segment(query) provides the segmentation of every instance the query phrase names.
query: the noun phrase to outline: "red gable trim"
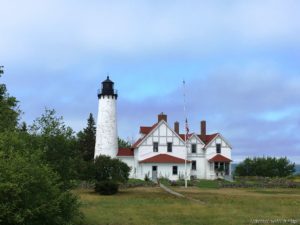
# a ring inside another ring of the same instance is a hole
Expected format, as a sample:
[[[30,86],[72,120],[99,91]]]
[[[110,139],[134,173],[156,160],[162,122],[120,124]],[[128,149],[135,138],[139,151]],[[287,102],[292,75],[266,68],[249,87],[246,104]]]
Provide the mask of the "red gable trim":
[[[131,148],[119,148],[118,151],[117,156],[134,156],[134,150]]]
[[[141,138],[137,140],[132,146],[133,148],[137,148],[138,145],[142,142],[144,138]]]
[[[166,154],[158,154],[158,155],[145,159],[139,162],[142,163],[171,163],[180,164],[185,163],[185,160],[181,158],[176,157]],[[189,163],[191,162],[187,160],[187,163]]]
[[[219,154],[215,156],[209,160],[207,161],[212,162],[229,162],[233,161],[229,159],[222,155]]]
[[[155,129],[158,124],[157,122],[156,124],[155,124],[151,127],[140,127],[140,133],[144,134],[144,137],[137,140],[132,146],[133,148],[137,148],[140,143],[145,139],[147,135]]]

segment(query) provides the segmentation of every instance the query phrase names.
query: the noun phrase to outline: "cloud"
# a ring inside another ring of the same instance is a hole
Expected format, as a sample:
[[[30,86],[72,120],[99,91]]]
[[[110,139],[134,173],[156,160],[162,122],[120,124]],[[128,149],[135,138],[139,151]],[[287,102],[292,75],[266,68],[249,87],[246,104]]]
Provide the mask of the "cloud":
[[[208,121],[208,132],[221,132],[231,143],[234,147],[234,153],[237,157],[248,155],[263,155],[282,156],[288,154],[292,157],[299,155],[299,144],[300,140],[297,134],[300,127],[300,121],[298,101],[300,98],[299,88],[291,88],[300,84],[299,78],[291,79],[286,79],[286,74],[281,74],[278,71],[274,74],[260,75],[265,73],[261,70],[261,74],[255,70],[251,72],[246,67],[244,73],[238,73],[224,70],[222,74],[216,73],[209,75],[203,79],[194,79],[187,82],[188,95],[187,104],[190,127],[193,132],[200,133],[200,120],[205,119]],[[182,95],[179,93],[180,83],[178,83],[179,88],[168,94],[160,96],[160,98],[148,98],[141,102],[131,102],[124,99],[120,99],[119,115],[121,124],[120,133],[123,134],[134,131],[138,132],[139,125],[150,125],[156,122],[156,115],[163,111],[169,115],[169,122],[172,127],[173,122],[179,120],[182,125],[184,120]]]
[[[2,33],[0,45],[1,49],[0,58],[24,60],[26,58],[38,60],[40,64],[45,63],[49,66],[58,64],[71,65],[74,61],[78,62],[84,55],[94,57],[98,55],[107,56],[116,54],[131,57],[137,57],[160,53],[173,55],[185,53],[207,56],[229,50],[236,51],[243,49],[249,51],[248,47],[257,48],[264,46],[269,46],[273,48],[277,46],[299,46],[300,17],[298,13],[300,6],[300,2],[291,0],[285,1],[232,1],[228,3],[217,1],[206,2],[192,1],[187,2],[171,1],[151,3],[143,1],[91,1],[87,2],[81,1],[69,1],[47,0],[42,2],[35,0],[25,1],[5,1],[2,5],[3,10],[0,16],[1,22],[0,28]]]
[[[97,114],[97,99],[96,92],[107,72],[110,72],[120,94],[119,101],[119,132],[122,137],[136,137],[140,125],[150,125],[156,122],[156,115],[162,111],[168,113],[170,124],[179,119],[182,125],[184,119],[181,81],[186,78],[187,86],[187,106],[191,130],[199,131],[199,120],[207,119],[209,132],[221,132],[234,146],[234,157],[239,158],[246,155],[267,154],[296,156],[299,149],[299,138],[297,134],[300,121],[299,115],[300,83],[299,77],[300,37],[300,2],[295,0],[237,1],[187,1],[162,1],[158,2],[138,1],[87,1],[32,0],[24,1],[13,0],[1,2],[0,29],[0,64],[5,66],[5,74],[2,80],[7,84],[10,93],[21,101],[21,108],[25,111],[24,120],[31,121],[42,113],[45,106],[56,109],[74,129],[79,130],[84,127],[89,113]]]

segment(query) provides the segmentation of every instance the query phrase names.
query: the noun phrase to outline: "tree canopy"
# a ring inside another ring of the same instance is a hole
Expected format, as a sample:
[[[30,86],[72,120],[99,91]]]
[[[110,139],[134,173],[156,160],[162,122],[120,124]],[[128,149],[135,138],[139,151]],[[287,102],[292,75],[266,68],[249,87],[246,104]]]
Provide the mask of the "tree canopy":
[[[120,138],[118,138],[118,147],[121,148],[130,148],[131,146],[131,144],[127,141],[124,140]]]
[[[76,146],[77,145],[73,130],[65,125],[62,117],[57,116],[55,110],[46,109],[44,114],[40,117],[36,119],[30,129],[31,134],[38,140],[38,148],[43,150],[42,156],[44,161],[52,167],[60,176],[62,181],[65,185],[66,188],[70,188],[72,180],[77,178],[77,164],[80,159],[80,155]]]
[[[238,176],[252,176],[273,177],[285,177],[291,175],[295,172],[295,163],[291,163],[285,156],[285,158],[265,157],[256,157],[254,158],[246,158],[242,163],[238,164],[235,170],[235,174]]]
[[[17,99],[14,97],[9,95],[7,91],[6,85],[2,83],[0,83],[0,132],[2,132],[6,130],[14,130],[17,126],[20,113],[20,112]],[[3,74],[3,71],[0,67],[0,72],[1,70]],[[1,71],[0,73],[0,79],[1,77]]]
[[[47,225],[66,225],[75,220],[80,215],[78,202],[75,196],[69,192],[61,191],[61,184],[57,175],[51,168],[41,162],[39,158],[33,155],[29,156],[15,152],[7,156],[0,155],[0,224],[11,225],[38,225],[42,224]]]
[[[55,111],[46,109],[46,113],[37,119],[29,132],[25,123],[18,126],[18,119],[20,112],[18,107],[16,98],[12,97],[8,94],[4,84],[0,84],[0,224],[11,225],[37,225],[41,224],[50,225],[59,225],[76,224],[79,214],[79,206],[77,198],[66,188],[68,188],[72,178],[74,158],[76,148],[73,148],[75,141],[72,130],[66,127],[61,119],[55,115]]]
[[[79,150],[82,155],[83,159],[86,161],[90,161],[94,159],[95,142],[96,136],[96,130],[95,121],[91,112],[87,121],[87,127],[85,128],[77,134],[78,140],[78,146]]]

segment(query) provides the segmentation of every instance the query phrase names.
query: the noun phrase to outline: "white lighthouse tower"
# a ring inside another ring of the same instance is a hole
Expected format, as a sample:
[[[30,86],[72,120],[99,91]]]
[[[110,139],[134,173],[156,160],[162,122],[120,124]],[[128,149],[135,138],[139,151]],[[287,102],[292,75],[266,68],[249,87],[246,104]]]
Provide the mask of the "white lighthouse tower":
[[[96,136],[95,157],[100,155],[104,155],[111,156],[112,158],[116,157],[118,149],[118,142],[117,125],[116,102],[118,97],[117,92],[114,88],[114,82],[111,81],[108,75],[106,80],[102,82],[102,88],[98,92],[99,105],[98,108],[98,114],[96,132]]]

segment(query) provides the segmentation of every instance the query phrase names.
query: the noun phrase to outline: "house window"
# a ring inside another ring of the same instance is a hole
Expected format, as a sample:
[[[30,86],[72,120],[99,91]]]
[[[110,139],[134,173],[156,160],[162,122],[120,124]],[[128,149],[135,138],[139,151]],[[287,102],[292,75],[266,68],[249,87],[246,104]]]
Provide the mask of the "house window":
[[[158,142],[154,142],[153,145],[153,152],[158,152]]]
[[[172,143],[167,143],[167,152],[172,152]]]
[[[175,175],[179,174],[178,173],[178,167],[177,166],[173,166],[172,170],[172,174]]]
[[[219,155],[221,152],[221,144],[216,144],[216,151]]]
[[[193,153],[197,153],[197,145],[196,144],[192,144],[191,149],[192,154]]]
[[[196,167],[196,161],[192,161],[192,170],[196,170],[197,168],[196,169],[197,165]]]

